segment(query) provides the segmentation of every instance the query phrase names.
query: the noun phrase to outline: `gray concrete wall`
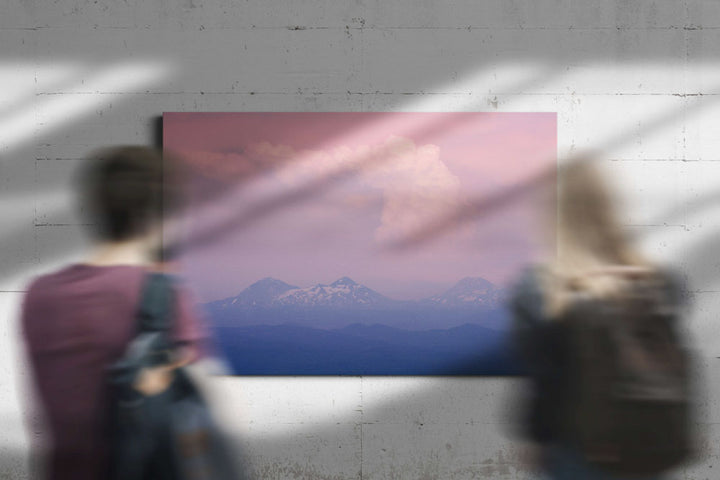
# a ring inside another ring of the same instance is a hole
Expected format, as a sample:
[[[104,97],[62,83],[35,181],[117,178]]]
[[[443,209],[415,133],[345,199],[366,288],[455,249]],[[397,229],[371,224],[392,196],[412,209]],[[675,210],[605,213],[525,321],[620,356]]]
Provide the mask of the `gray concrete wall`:
[[[557,111],[560,156],[588,147],[601,150],[628,203],[622,219],[654,257],[687,271],[696,305],[686,327],[699,346],[706,383],[701,412],[707,447],[700,461],[676,473],[679,479],[717,479],[720,432],[720,359],[720,259],[720,125],[718,121],[720,82],[720,3],[710,1],[669,1],[597,2],[589,0],[412,1],[330,0],[180,0],[74,1],[4,0],[0,6],[0,307],[0,478],[26,478],[28,433],[23,427],[27,373],[20,360],[16,316],[24,285],[31,276],[78,258],[86,244],[73,209],[70,180],[80,158],[93,148],[108,144],[153,142],[153,118],[166,111]],[[506,378],[221,378],[209,385],[225,423],[241,443],[254,472],[267,479],[521,479],[532,477],[523,450],[509,434],[507,404],[518,384]]]

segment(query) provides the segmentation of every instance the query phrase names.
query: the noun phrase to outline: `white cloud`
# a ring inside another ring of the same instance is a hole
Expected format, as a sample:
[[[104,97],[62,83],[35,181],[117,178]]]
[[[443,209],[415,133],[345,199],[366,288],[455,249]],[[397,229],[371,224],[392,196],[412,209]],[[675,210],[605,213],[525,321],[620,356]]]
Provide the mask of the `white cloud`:
[[[355,147],[343,146],[325,150],[296,150],[291,146],[262,142],[249,146],[241,153],[197,153],[189,155],[195,165],[207,175],[220,180],[233,180],[253,171],[271,173],[246,188],[255,192],[280,192],[292,188],[300,188],[341,175],[347,175],[343,185],[350,188],[349,195],[366,195],[368,190],[377,191],[382,197],[383,204],[380,223],[375,232],[375,238],[380,242],[392,241],[404,237],[438,216],[458,208],[460,203],[460,181],[447,167],[441,159],[440,148],[431,144],[418,145],[407,137],[391,136],[381,143]]]
[[[304,183],[331,176],[342,172],[353,171],[357,174],[347,181],[363,189],[376,189],[381,191],[383,202],[380,224],[375,232],[376,239],[381,242],[394,240],[405,236],[439,215],[458,207],[460,200],[460,181],[447,167],[440,158],[440,149],[433,144],[416,145],[413,141],[403,137],[391,136],[381,144],[352,147],[343,146],[327,151],[304,151],[297,154],[296,159],[277,171],[277,178],[287,186],[298,186]]]

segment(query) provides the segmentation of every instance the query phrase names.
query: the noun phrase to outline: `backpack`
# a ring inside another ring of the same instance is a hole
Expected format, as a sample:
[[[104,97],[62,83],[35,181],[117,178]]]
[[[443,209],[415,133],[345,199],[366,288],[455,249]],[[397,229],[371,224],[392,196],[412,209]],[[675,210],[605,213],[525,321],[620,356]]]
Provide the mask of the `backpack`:
[[[213,421],[206,403],[186,370],[180,367],[174,371],[174,378],[169,388],[157,395],[145,396],[132,387],[141,368],[171,363],[173,346],[169,333],[173,316],[174,292],[171,277],[160,273],[151,273],[146,276],[137,315],[137,335],[128,346],[122,358],[109,367],[108,375],[110,396],[109,422],[110,460],[109,478],[113,480],[144,480],[148,479],[175,480],[201,479],[226,480],[241,478],[241,471],[235,463],[235,454]]]
[[[679,314],[666,280],[653,276],[628,282],[629,287],[619,298],[610,300],[591,299],[578,294],[561,319],[566,327],[569,362],[569,380],[564,412],[564,428],[567,439],[577,447],[587,462],[606,472],[619,475],[652,475],[668,470],[686,460],[692,452],[690,412],[690,357],[675,327]]]

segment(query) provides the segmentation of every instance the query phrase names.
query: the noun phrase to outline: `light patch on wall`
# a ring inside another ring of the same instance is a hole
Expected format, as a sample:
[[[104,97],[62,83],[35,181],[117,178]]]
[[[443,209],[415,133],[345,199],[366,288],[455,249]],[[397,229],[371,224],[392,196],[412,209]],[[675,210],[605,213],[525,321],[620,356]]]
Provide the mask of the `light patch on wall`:
[[[247,440],[266,440],[270,438],[281,438],[296,432],[302,432],[319,425],[330,425],[360,423],[364,421],[364,410],[373,406],[364,404],[361,393],[363,389],[361,377],[221,377],[203,382],[206,394],[219,415],[226,423],[225,428],[230,431],[238,431]],[[384,400],[395,400],[408,397],[432,384],[433,379],[394,377],[383,383],[382,395]],[[239,381],[243,385],[240,390],[231,386]],[[386,377],[373,377],[374,381]],[[259,430],[253,426],[262,426]]]
[[[171,65],[162,61],[144,62],[125,62],[93,69],[88,72],[79,67],[72,68],[66,67],[42,66],[36,71],[22,67],[13,75],[8,75],[9,81],[1,73],[0,91],[4,91],[7,98],[25,98],[24,103],[0,104],[4,108],[0,115],[0,151],[14,147],[38,134],[53,130],[63,126],[67,126],[67,122],[91,111],[107,99],[127,93],[142,92],[150,85],[166,78],[172,73]],[[43,75],[47,87],[62,81],[74,79],[74,83],[60,89],[43,92],[29,93],[34,91],[38,75]],[[0,65],[0,72],[16,70],[17,65],[9,64]],[[54,77],[56,82],[50,81]]]
[[[32,63],[20,63],[0,65],[0,79],[2,79],[2,88],[0,92],[0,119],[11,114],[19,107],[27,108],[27,103],[33,101],[39,92],[60,91],[63,86],[70,86],[90,70],[84,64],[67,62],[39,65]]]

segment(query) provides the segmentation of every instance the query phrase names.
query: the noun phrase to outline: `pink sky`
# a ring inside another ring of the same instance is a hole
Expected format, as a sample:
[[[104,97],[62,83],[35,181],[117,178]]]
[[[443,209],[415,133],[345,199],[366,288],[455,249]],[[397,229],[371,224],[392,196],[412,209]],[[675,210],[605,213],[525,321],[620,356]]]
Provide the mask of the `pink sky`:
[[[432,220],[464,206],[468,198],[496,193],[556,166],[556,113],[358,113],[165,113],[164,118],[164,147],[183,154],[204,181],[219,188],[234,187],[208,205],[190,207],[186,231],[196,232],[260,208],[263,213],[183,255],[186,276],[203,301],[232,296],[259,279],[271,276],[299,286],[329,283],[345,275],[392,298],[405,299],[425,297],[443,291],[465,276],[480,276],[503,285],[537,253],[537,211],[530,199],[519,200],[502,210],[420,246],[402,251],[389,251],[383,248],[390,241],[401,239]],[[281,207],[262,210],[262,206],[310,184],[309,190]],[[317,180],[349,168],[352,174],[331,185]]]

